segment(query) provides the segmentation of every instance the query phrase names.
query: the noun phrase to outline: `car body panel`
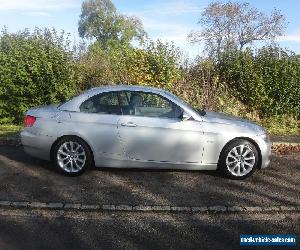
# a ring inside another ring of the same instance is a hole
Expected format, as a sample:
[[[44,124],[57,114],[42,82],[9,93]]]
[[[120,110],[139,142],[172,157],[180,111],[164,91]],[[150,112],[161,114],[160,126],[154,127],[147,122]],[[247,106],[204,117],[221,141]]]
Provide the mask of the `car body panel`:
[[[176,96],[164,90],[148,87],[119,85],[95,88],[88,91],[59,106],[50,105],[30,109],[26,114],[38,117],[33,127],[25,127],[21,133],[22,143],[26,152],[36,157],[49,160],[51,148],[56,141],[63,136],[73,135],[82,138],[90,147],[94,156],[95,165],[101,167],[167,168],[199,170],[216,170],[221,151],[227,143],[236,138],[246,138],[257,145],[261,154],[261,168],[266,167],[269,163],[271,144],[269,138],[265,136],[266,132],[261,126],[249,121],[215,112],[207,112],[204,117]],[[190,119],[177,119],[145,117],[124,115],[82,113],[79,108],[82,102],[97,94],[112,91],[136,91],[149,92],[161,95],[179,106]]]
[[[146,161],[166,162],[175,163],[201,163],[203,154],[203,135],[201,125],[199,122],[193,120],[189,121],[183,121],[178,119],[174,119],[150,117],[126,116],[121,116],[119,123],[119,134],[127,157],[131,159]]]
[[[82,138],[87,141],[89,145],[93,150],[94,155],[107,155],[112,158],[119,158],[124,156],[124,152],[121,144],[120,143],[120,139],[118,134],[117,127],[120,116],[116,115],[98,114],[92,114],[77,112],[72,112],[70,120],[68,126],[70,131],[64,131],[63,134],[67,135],[71,132],[76,131]]]

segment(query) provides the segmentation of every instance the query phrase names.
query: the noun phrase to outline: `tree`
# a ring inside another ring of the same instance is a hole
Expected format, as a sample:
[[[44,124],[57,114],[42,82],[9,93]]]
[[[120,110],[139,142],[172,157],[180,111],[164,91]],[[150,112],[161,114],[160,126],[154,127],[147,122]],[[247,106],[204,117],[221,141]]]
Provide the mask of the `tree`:
[[[82,3],[82,7],[79,24],[78,30],[79,34],[82,38],[95,38],[103,47],[107,47],[108,41],[117,41],[121,43],[130,43],[134,39],[141,41],[143,41],[143,39],[146,34],[143,28],[142,22],[137,18],[133,16],[128,16],[118,13],[113,3],[109,0],[87,0]]]
[[[205,42],[205,48],[208,52],[210,56],[218,55],[223,51],[234,49],[242,50],[245,46],[250,45],[255,41],[272,40],[278,36],[282,35],[286,26],[285,18],[279,10],[274,9],[270,15],[267,15],[259,11],[257,8],[253,7],[248,3],[231,2],[225,3],[217,2],[213,2],[205,8],[198,22],[204,28],[200,31],[193,31],[189,34],[189,38],[192,43],[197,43],[203,41]]]

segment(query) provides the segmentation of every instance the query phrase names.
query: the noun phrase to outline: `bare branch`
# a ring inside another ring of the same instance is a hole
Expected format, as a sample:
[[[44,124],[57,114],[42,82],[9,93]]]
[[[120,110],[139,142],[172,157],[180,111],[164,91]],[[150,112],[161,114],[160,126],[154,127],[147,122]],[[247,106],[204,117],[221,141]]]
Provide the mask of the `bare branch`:
[[[273,40],[278,36],[282,35],[286,28],[286,20],[284,15],[279,10],[274,9],[270,15],[265,14],[249,4],[250,3],[231,2],[225,3],[217,2],[213,2],[205,8],[198,22],[202,27],[202,31],[191,31],[188,37],[191,43],[198,43],[204,41],[206,50],[212,55],[217,55],[221,52],[227,50],[238,49],[242,50],[246,46],[251,46],[252,42],[259,41]]]

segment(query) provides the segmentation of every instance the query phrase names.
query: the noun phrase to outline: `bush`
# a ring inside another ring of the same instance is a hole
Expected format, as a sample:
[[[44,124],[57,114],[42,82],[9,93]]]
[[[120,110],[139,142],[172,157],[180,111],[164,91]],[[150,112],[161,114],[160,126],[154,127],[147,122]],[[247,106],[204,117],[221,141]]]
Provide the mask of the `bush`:
[[[81,57],[79,65],[80,70],[79,85],[82,90],[95,86],[111,84],[121,84],[148,85],[170,89],[181,74],[178,67],[178,60],[180,56],[179,50],[173,44],[165,44],[159,41],[155,42],[149,42],[142,48],[135,48],[129,45],[124,44],[110,43],[108,47],[104,49],[99,43],[95,43],[90,46],[86,54]]]
[[[217,110],[219,106],[219,98],[221,94],[225,89],[220,80],[219,75],[214,63],[210,60],[206,59],[198,59],[192,64],[188,64],[183,68],[182,66],[181,78],[174,86],[174,91],[185,100],[193,106],[199,109]]]
[[[111,41],[105,49],[97,41],[84,50],[78,47],[82,53],[71,50],[68,38],[63,33],[59,34],[54,30],[44,29],[36,29],[31,33],[27,30],[12,35],[5,30],[0,33],[0,123],[20,123],[25,111],[34,106],[62,102],[79,92],[95,86],[120,83],[125,84],[144,85],[164,88],[178,95],[195,107],[225,112],[257,121],[265,126],[273,133],[299,133],[300,99],[300,57],[289,51],[276,47],[265,47],[259,50],[231,51],[222,54],[218,62],[211,59],[197,59],[192,64],[179,62],[181,58],[181,53],[173,44],[149,41],[139,48]]]
[[[0,123],[6,123],[11,122],[18,123],[22,121],[24,113],[31,107],[35,106],[61,102],[67,99],[75,93],[74,86],[75,66],[69,46],[69,42],[63,33],[59,34],[54,30],[44,29],[45,30],[35,29],[32,34],[27,30],[14,34],[10,34],[4,29],[0,35]]]
[[[256,51],[249,49],[245,51],[231,51],[223,54],[218,65],[220,71],[220,75],[224,76],[228,85],[232,91],[232,95],[240,99],[245,104],[249,106],[253,110],[258,110],[261,116],[281,115],[288,114],[300,117],[300,58],[293,53],[277,47],[264,47]]]

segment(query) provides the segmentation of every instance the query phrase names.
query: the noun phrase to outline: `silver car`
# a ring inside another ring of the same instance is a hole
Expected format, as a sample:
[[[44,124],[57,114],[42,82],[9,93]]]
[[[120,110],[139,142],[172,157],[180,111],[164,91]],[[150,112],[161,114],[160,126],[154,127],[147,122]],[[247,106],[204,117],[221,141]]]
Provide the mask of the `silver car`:
[[[62,173],[72,176],[81,174],[91,166],[102,167],[151,168],[197,170],[219,170],[229,177],[235,179],[243,179],[249,176],[257,169],[268,167],[271,150],[271,144],[268,136],[264,128],[252,122],[219,113],[197,110],[174,95],[164,90],[150,87],[117,85],[115,86],[99,87],[91,89],[82,94],[59,106],[52,105],[33,108],[27,112],[24,120],[25,126],[21,133],[22,143],[26,152],[33,156],[47,160],[52,160],[56,166]]]

